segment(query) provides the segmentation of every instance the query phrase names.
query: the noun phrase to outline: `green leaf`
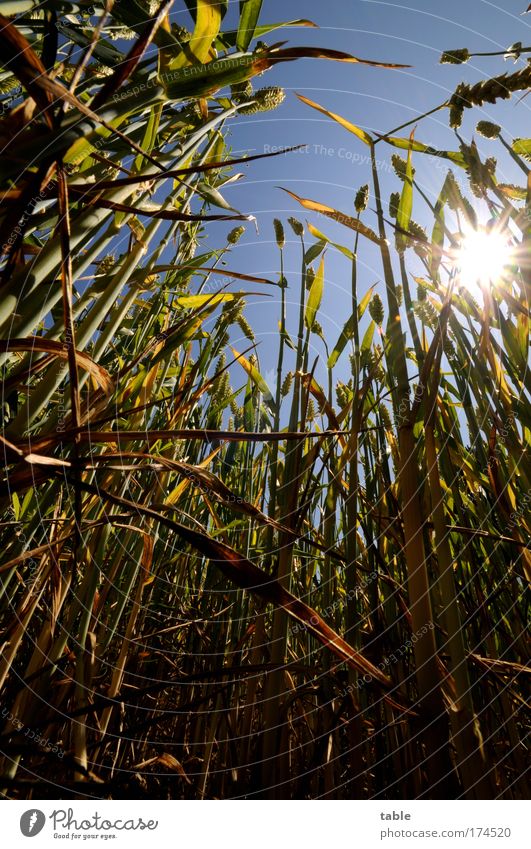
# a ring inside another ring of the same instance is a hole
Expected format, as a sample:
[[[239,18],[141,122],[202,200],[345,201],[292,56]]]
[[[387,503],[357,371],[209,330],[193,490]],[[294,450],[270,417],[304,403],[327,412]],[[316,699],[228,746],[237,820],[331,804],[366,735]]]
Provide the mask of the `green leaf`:
[[[526,369],[529,347],[529,335],[528,322],[524,316],[519,316],[515,324],[510,320],[505,318],[500,310],[499,319],[500,327],[503,338],[511,358],[517,367],[516,371],[523,371]]]
[[[297,94],[297,97],[304,103],[315,109],[338,123],[356,136],[368,146],[372,145],[373,141],[372,137],[365,131],[341,116],[328,110],[311,100],[302,95]]]
[[[353,335],[355,323],[353,313],[349,318],[345,323],[340,335],[328,359],[327,364],[328,368],[333,368],[337,362],[346,345]]]
[[[376,323],[372,320],[364,335],[361,346],[361,351],[369,351],[371,347],[376,327]]]
[[[196,185],[197,192],[208,201],[209,204],[231,211],[238,212],[236,209],[229,204],[217,189],[203,181],[199,181]]]
[[[324,285],[324,257],[322,257],[314,280],[311,286],[308,298],[305,315],[305,322],[308,329],[312,329],[322,298]]]
[[[310,233],[321,241],[326,243],[334,247],[351,261],[354,259],[354,254],[346,247],[337,243],[332,241],[312,224],[308,222],[307,226]]]
[[[333,368],[347,344],[352,338],[354,332],[355,322],[355,317],[353,313],[346,322],[333,350],[327,362],[328,368]],[[358,305],[357,312],[357,321],[361,319],[369,303],[374,289],[374,284],[369,289]]]
[[[409,150],[411,144],[412,151],[447,159],[460,167],[466,168],[466,164],[463,155],[459,152],[439,150],[415,140],[412,143],[410,139],[390,136],[382,136],[381,139],[391,145],[400,149]]]
[[[441,250],[444,244],[445,232],[445,223],[444,208],[448,199],[449,180],[451,179],[448,175],[444,182],[434,209],[435,222],[432,232],[432,249],[431,266],[430,270],[432,278],[437,279],[439,266],[441,261]]]
[[[240,4],[240,17],[236,40],[236,45],[239,50],[246,51],[250,43],[253,38],[258,21],[262,5],[262,0],[243,0]]]
[[[370,301],[376,284],[373,284],[366,293],[358,305],[358,321],[360,321]]]
[[[21,507],[19,498],[16,492],[13,492],[12,497],[12,507],[15,520],[19,522],[21,511]]]
[[[20,515],[16,518],[21,519],[25,516],[28,509],[34,496],[34,490],[30,488],[24,497],[22,504],[20,508]]]
[[[183,322],[182,326],[178,327],[175,332],[170,335],[162,349],[152,358],[149,364],[150,368],[162,360],[168,359],[171,353],[187,341],[191,339],[204,321],[210,313],[209,309],[199,317],[195,317],[192,313],[190,321]]]
[[[280,320],[278,323],[279,332],[285,343],[291,350],[296,351],[296,346],[292,340],[288,332],[285,329],[282,333],[282,323]]]
[[[322,252],[326,246],[326,240],[320,240],[308,249],[305,254],[304,260],[306,265],[310,265]]]
[[[189,58],[190,52],[198,63],[205,63],[211,54],[212,45],[219,33],[222,15],[222,7],[218,0],[196,0],[196,15],[194,31],[185,51],[184,50],[176,57],[169,62],[169,69],[173,71],[184,67],[189,64]]]
[[[404,182],[397,213],[397,224],[401,231],[408,231],[412,212],[413,200],[413,181],[412,158],[412,148],[414,141],[412,132],[408,154]],[[397,246],[399,250],[404,250],[407,245],[407,237],[401,232],[397,232]]]
[[[76,44],[84,48],[91,46],[91,50],[95,58],[110,67],[117,66],[119,63],[124,61],[124,54],[111,43],[105,39],[101,37],[94,43],[92,39],[92,32],[89,34],[84,32],[80,26],[70,26],[60,22],[57,26],[58,31]],[[1,8],[0,10],[1,14],[6,14]]]
[[[256,26],[254,30],[253,38],[261,38],[265,35],[280,28],[289,27],[307,27],[318,28],[315,23],[306,19],[297,19],[289,21]],[[238,33],[236,30],[230,30],[221,34],[218,38],[218,43],[226,47],[235,47]]]
[[[253,382],[249,376],[247,381],[243,407],[244,413],[244,426],[247,431],[253,431],[255,428],[255,394],[253,391]]]
[[[192,68],[184,68],[173,71],[162,80],[167,96],[170,100],[181,100],[193,97],[200,97],[209,95],[228,85],[239,83],[249,79],[259,72],[260,64],[256,57],[247,54],[238,58],[227,57],[214,61],[196,65]]]
[[[185,295],[177,297],[176,301],[181,307],[188,308],[196,308],[201,307],[207,304],[212,305],[217,305],[221,303],[232,301],[241,298],[245,293],[241,292],[239,293],[231,293],[191,295]]]
[[[149,111],[149,116],[141,146],[150,155],[157,139],[157,134],[159,129],[159,125],[162,114],[162,104],[158,103]],[[146,163],[145,157],[140,155],[136,157],[134,165],[135,172],[140,173],[144,164]]]
[[[516,200],[525,201],[527,196],[527,191],[524,187],[520,187],[516,185],[503,183],[498,183],[497,186],[498,190],[506,197]]]
[[[274,397],[264,378],[252,363],[244,356],[231,346],[231,349],[235,358],[245,371],[250,379],[258,388],[269,408],[274,412],[275,408]]]
[[[524,139],[520,138],[514,140],[512,144],[512,148],[515,153],[522,156],[526,159],[531,159],[531,139]]]

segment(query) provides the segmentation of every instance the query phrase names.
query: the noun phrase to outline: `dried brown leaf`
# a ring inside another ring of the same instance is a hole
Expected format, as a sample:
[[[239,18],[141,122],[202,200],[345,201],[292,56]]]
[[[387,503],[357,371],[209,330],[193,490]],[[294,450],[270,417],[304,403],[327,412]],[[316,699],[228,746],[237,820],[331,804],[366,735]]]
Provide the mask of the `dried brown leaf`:
[[[41,352],[68,360],[68,348],[61,342],[40,337],[28,337],[24,338],[15,338],[7,340],[0,340],[0,352],[6,353],[11,352]],[[110,374],[106,369],[99,365],[86,353],[76,350],[75,355],[78,365],[86,370],[95,380],[101,389],[108,395],[114,390],[114,384]]]

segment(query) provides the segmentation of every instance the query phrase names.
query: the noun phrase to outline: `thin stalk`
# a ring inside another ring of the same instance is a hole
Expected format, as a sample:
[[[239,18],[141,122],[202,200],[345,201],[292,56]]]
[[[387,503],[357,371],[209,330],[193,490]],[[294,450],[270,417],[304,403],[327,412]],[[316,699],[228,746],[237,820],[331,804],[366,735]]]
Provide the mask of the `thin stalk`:
[[[425,522],[418,493],[418,468],[413,427],[409,419],[410,403],[405,343],[402,329],[396,289],[386,234],[374,145],[371,145],[371,161],[380,239],[380,247],[389,308],[387,332],[390,350],[389,357],[396,386],[393,392],[393,403],[398,430],[399,454],[399,482],[401,494],[401,511],[404,528],[405,551],[408,579],[408,590],[412,631],[418,638],[414,644],[416,674],[422,718],[422,735],[426,741],[427,752],[426,764],[435,793],[445,793],[444,787],[451,772],[448,755],[447,723],[442,696],[428,575],[423,531]]]

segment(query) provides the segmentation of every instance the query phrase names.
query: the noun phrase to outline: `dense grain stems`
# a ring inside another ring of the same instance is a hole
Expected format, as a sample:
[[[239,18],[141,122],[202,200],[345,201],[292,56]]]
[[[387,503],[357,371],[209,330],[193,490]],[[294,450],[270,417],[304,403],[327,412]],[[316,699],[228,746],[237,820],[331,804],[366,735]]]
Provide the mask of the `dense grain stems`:
[[[134,303],[165,242],[164,238],[150,257],[145,268],[139,268],[140,262],[152,240],[163,224],[161,220],[153,219],[144,232],[142,241],[137,241],[109,281],[103,292],[99,294],[76,330],[76,349],[83,350],[93,340],[101,324],[110,317],[97,337],[92,355],[96,361],[102,356],[122,325],[123,320]],[[14,433],[26,430],[50,401],[53,395],[64,379],[64,371],[61,362],[48,371],[47,379],[28,396],[27,402],[20,410],[10,427]],[[162,205],[162,209],[173,208],[176,198],[180,193],[180,188],[168,196]],[[193,194],[193,189],[189,188],[182,203],[187,202]],[[76,382],[79,387],[88,379],[88,373]],[[122,291],[129,283],[129,291],[123,296]],[[62,412],[63,416],[69,406],[65,402]],[[171,224],[170,231],[177,225]],[[71,339],[73,331],[73,327],[70,332]]]
[[[29,334],[61,297],[61,290],[51,287],[61,257],[60,234],[49,238],[33,263],[26,264],[20,271],[15,274],[3,294],[0,309],[0,331],[10,335],[23,336]],[[115,214],[110,209],[89,207],[80,213],[71,227],[70,238],[70,250],[73,256],[96,234],[107,220],[114,218]],[[208,133],[236,111],[236,107],[230,107],[219,114],[215,115],[198,130],[190,136],[179,152],[178,156],[169,163],[169,169],[183,167]],[[132,186],[126,185],[107,194],[106,200],[116,203],[123,203],[131,196]],[[25,300],[25,307],[20,320],[13,325],[13,316],[16,312],[22,294]],[[141,175],[147,179],[160,173],[159,169],[152,165],[146,165]],[[112,222],[108,229],[109,237],[103,240],[108,243],[117,233]],[[122,225],[131,215],[125,213]],[[86,267],[86,262],[78,272]],[[51,290],[44,284],[50,284]],[[161,223],[154,220],[153,224]]]
[[[132,605],[119,656],[113,671],[113,675],[109,689],[109,697],[114,698],[121,689],[128,656],[132,652],[136,622],[141,609],[143,591],[149,575],[149,569],[151,565],[151,537],[145,533],[144,552],[139,558],[141,564],[138,569],[132,569],[130,587],[132,591],[135,579],[137,583],[134,600]],[[99,721],[99,730],[103,739],[107,730],[113,709],[109,707],[102,715]],[[134,552],[136,540],[132,540]]]
[[[525,302],[528,304],[531,300],[531,170],[527,176],[526,199],[526,206],[525,211],[526,222],[523,235],[522,246],[523,259],[521,263],[521,273],[525,288]]]
[[[352,367],[353,395],[348,446],[350,457],[347,468],[348,492],[345,501],[345,531],[344,544],[347,559],[345,581],[346,594],[345,615],[345,637],[355,648],[360,649],[360,610],[358,586],[359,571],[358,566],[359,548],[358,544],[359,476],[359,431],[362,413],[362,401],[359,396],[361,369],[358,311],[358,276],[357,257],[360,233],[356,233],[351,270],[351,302],[353,326],[353,356]],[[356,714],[350,718],[348,725],[348,737],[350,753],[349,766],[355,771],[354,788],[358,793],[361,787],[360,765],[363,741],[363,723],[360,715]],[[359,676],[355,670],[348,669],[348,681],[355,694],[358,688]],[[358,211],[358,222],[361,215]]]
[[[50,276],[56,271],[60,262],[60,233],[57,236],[50,238],[30,268],[26,266],[11,279],[2,299],[2,308],[0,312],[0,328],[4,328],[6,322],[9,322],[20,298],[21,292],[27,297],[42,284],[50,280]],[[104,222],[113,215],[112,211],[103,208],[95,209],[91,207],[80,214],[72,226],[70,236],[70,249],[72,253],[85,244],[91,233],[95,233]],[[23,317],[25,328],[16,331],[23,335],[42,317],[42,313],[34,315],[25,310]],[[131,193],[131,187],[127,186],[110,193],[107,199],[117,203],[125,201]],[[150,165],[146,170],[146,176],[157,174],[159,170]],[[80,124],[79,132],[83,133],[83,126]],[[50,308],[48,301],[46,309]]]
[[[280,417],[282,394],[282,379],[284,351],[286,328],[286,301],[285,296],[286,284],[284,277],[283,248],[280,247],[280,282],[281,296],[280,335],[277,366],[277,382],[275,396],[274,429],[277,433],[280,429]],[[268,511],[270,517],[274,519],[276,515],[278,478],[278,442],[272,446],[271,454],[270,475],[270,491]],[[273,540],[273,530],[270,526],[267,533],[266,556],[270,558]]]
[[[356,429],[358,425],[357,418],[353,420],[350,441],[350,447],[352,454],[348,470],[348,494],[346,500],[346,516],[345,547],[347,558],[346,585],[347,591],[346,614],[346,625],[347,637],[352,644],[357,647],[359,643],[357,626],[358,614],[356,599],[356,588],[358,577],[357,563],[358,555],[358,495],[359,479],[357,466],[358,462],[358,434]],[[351,670],[350,677],[354,679],[356,674]]]
[[[81,6],[67,21],[57,3],[58,55],[46,85],[67,85],[115,125],[113,132],[60,97],[43,118],[45,90],[23,86],[28,62],[37,68],[44,20],[23,14],[0,28],[0,48],[20,27],[32,40],[0,78],[5,146],[0,168],[2,232],[7,236],[27,197],[39,191],[35,161],[59,169],[5,256],[0,360],[3,366],[4,475],[0,485],[0,594],[2,715],[0,780],[6,796],[34,798],[40,792],[107,798],[525,798],[525,569],[529,567],[529,332],[531,180],[524,214],[521,188],[498,183],[493,158],[483,164],[481,142],[439,152],[416,141],[369,133],[313,103],[371,148],[378,236],[364,219],[369,187],[359,188],[351,215],[302,197],[298,202],[356,233],[353,247],[332,242],[308,221],[313,242],[305,251],[304,225],[288,219],[302,249],[300,302],[289,328],[284,271],[290,276],[292,255],[279,220],[273,225],[280,254],[280,334],[271,333],[277,387],[266,390],[258,357],[246,360],[245,380],[229,349],[240,331],[255,345],[235,279],[267,282],[220,266],[246,230],[236,226],[219,246],[205,222],[233,172],[224,136],[226,118],[282,99],[278,89],[255,92],[248,76],[264,71],[273,54],[262,42],[243,54],[240,44],[252,35],[244,2],[238,35],[220,33],[219,4],[201,0],[188,27],[156,25],[145,3],[119,1],[108,11],[91,43],[92,14]],[[466,179],[513,243],[524,233],[513,261],[479,306],[464,285],[454,292],[453,252],[465,221],[481,223],[481,210],[462,193]],[[321,256],[328,244],[350,259],[351,314],[333,348],[316,318],[323,292],[324,263],[314,277],[304,260]],[[375,150],[407,149],[409,159],[392,158],[405,189],[388,206],[418,243],[398,232],[394,246],[387,245]],[[468,168],[446,174],[435,206],[412,176],[411,151]],[[370,241],[380,244],[389,311],[384,334],[384,308],[369,284]],[[527,174],[528,139],[512,146],[500,139],[498,126],[482,122],[486,136]],[[434,224],[432,251],[410,219],[415,198],[424,199],[422,225]],[[467,89],[476,98],[504,96],[503,79]],[[407,312],[401,325],[393,267],[395,262]],[[217,61],[190,69],[185,62],[215,53]],[[446,61],[462,61],[468,50],[446,52]],[[77,68],[68,61],[80,47],[86,58]],[[412,400],[409,375],[419,371],[419,385]],[[77,581],[70,566],[78,533]],[[420,273],[418,304],[408,285]],[[34,336],[30,352],[14,337]],[[72,346],[57,359],[59,338]],[[71,508],[72,484],[83,497]],[[121,49],[138,32],[128,57]],[[28,742],[28,728],[45,736]],[[148,56],[139,54],[154,34]]]
[[[278,719],[285,696],[285,674],[281,666],[286,662],[288,635],[288,620],[284,611],[278,607],[273,613],[271,659],[279,668],[268,676],[266,688],[266,705],[264,713],[264,749],[263,780],[270,798],[282,797],[283,789],[278,785],[288,770],[288,751],[279,751],[280,738]],[[283,479],[278,494],[281,523],[291,530],[295,530],[299,487],[299,473],[302,444],[286,446]],[[289,429],[298,427],[301,386],[301,372],[303,364],[304,332],[304,314],[306,267],[304,259],[304,241],[301,235],[302,266],[301,274],[298,333],[294,384],[289,423]],[[277,578],[286,589],[290,590],[293,559],[293,537],[281,531],[279,535]]]
[[[336,564],[329,552],[334,548],[336,539],[337,511],[337,472],[335,460],[331,454],[329,462],[330,467],[324,505],[323,526],[323,535],[326,548],[322,565],[321,580],[323,587],[323,597],[324,610],[331,611],[331,617],[334,611],[334,601],[337,596],[337,585],[335,572]],[[326,653],[326,664],[330,665],[334,658]],[[331,618],[334,628],[337,623]],[[350,641],[350,635],[346,635],[346,639]]]
[[[401,512],[404,528],[404,543],[408,577],[408,591],[412,633],[418,636],[414,648],[417,683],[424,725],[422,732],[429,751],[426,762],[436,794],[445,795],[445,783],[448,776],[449,760],[447,756],[446,719],[440,686],[441,682],[439,673],[423,535],[424,519],[418,492],[418,469],[412,423],[409,418],[410,409],[409,386],[404,340],[392,267],[385,229],[374,145],[371,145],[371,156],[374,191],[381,243],[381,252],[389,309],[387,332],[389,343],[389,361],[392,365],[395,387],[393,394],[393,403],[398,430],[399,454],[399,480],[401,495]]]
[[[73,287],[72,258],[70,248],[70,234],[71,230],[70,221],[69,198],[65,171],[60,163],[58,163],[58,225],[61,241],[61,289],[62,293],[64,334],[63,346],[67,346],[68,367],[72,424],[75,429],[79,428],[81,418],[80,395],[80,385],[76,352],[76,334],[72,311],[73,297]],[[79,552],[81,521],[81,495],[78,485],[78,471],[74,475],[74,515],[76,529],[72,559],[72,573],[77,576],[77,560]],[[75,464],[79,457],[79,438],[77,434],[73,441],[72,458]]]
[[[453,742],[457,751],[457,761],[466,798],[475,799],[492,798],[494,790],[490,770],[487,766],[472,698],[467,666],[467,656],[463,636],[463,627],[459,611],[454,575],[454,561],[450,550],[449,537],[445,516],[443,494],[439,475],[433,418],[433,414],[425,427],[426,460],[431,497],[432,514],[436,544],[437,582],[442,604],[441,616],[443,627],[447,635],[446,644],[450,659],[450,670],[454,680],[456,694],[454,707],[450,713]]]
[[[353,329],[353,363],[352,367],[353,383],[353,394],[349,448],[351,455],[348,467],[348,494],[346,500],[346,515],[345,546],[347,557],[346,585],[347,589],[346,616],[346,627],[348,639],[354,646],[359,647],[359,639],[357,625],[358,612],[356,598],[358,547],[357,533],[358,529],[358,488],[359,484],[358,465],[358,431],[360,424],[360,411],[358,399],[358,392],[360,381],[360,348],[358,314],[357,275],[357,253],[360,234],[356,233],[351,272],[351,298]],[[349,677],[354,685],[357,677],[354,670],[349,670]]]
[[[263,742],[264,763],[262,768],[263,772],[263,783],[266,787],[271,777],[277,776],[276,763],[273,759],[278,748],[278,734],[276,726],[276,712],[278,708],[278,702],[266,706],[264,721],[265,732]],[[274,428],[277,432],[280,428],[280,416],[284,344],[286,328],[285,285],[283,270],[283,250],[281,246],[280,251],[280,276],[281,300],[280,336],[277,366],[277,381],[275,397]],[[281,611],[275,611],[273,622],[273,641],[272,661],[284,663],[285,646],[284,641],[288,639]],[[270,476],[268,514],[272,519],[276,519],[278,483],[278,443],[274,443],[271,448]],[[273,700],[276,693],[280,692],[283,685],[283,672],[270,674],[266,680],[266,698]],[[273,526],[267,528],[265,553],[267,562],[272,563],[274,534]],[[260,612],[257,618],[256,637],[265,640],[264,615]],[[246,729],[248,734],[252,717],[252,703],[247,709]],[[256,690],[256,683],[250,682],[248,690],[248,701]],[[262,643],[258,643],[253,652],[255,660],[259,659],[258,648]],[[279,536],[278,543],[279,551],[283,541]]]
[[[142,246],[137,244],[116,276],[118,280],[112,279],[106,288],[79,325],[77,332],[77,342],[80,350],[90,342],[100,325],[110,313],[113,306],[119,298],[123,288],[127,283],[129,278],[137,268],[143,252]],[[65,378],[63,366],[59,363],[48,372],[47,381],[42,383],[28,396],[26,404],[22,407],[10,427],[14,434],[26,431],[49,402],[53,394]],[[138,284],[132,286],[122,302],[122,313],[125,306],[129,308],[138,294],[139,288]],[[114,332],[121,326],[113,321],[110,328]],[[101,350],[102,346],[102,340],[100,335],[98,342]]]

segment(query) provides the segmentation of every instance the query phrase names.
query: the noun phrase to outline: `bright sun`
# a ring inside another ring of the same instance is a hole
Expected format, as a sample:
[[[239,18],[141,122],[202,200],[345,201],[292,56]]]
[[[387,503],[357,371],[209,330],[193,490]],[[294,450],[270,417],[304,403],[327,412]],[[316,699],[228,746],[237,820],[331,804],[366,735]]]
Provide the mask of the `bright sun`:
[[[465,231],[460,247],[456,253],[454,262],[459,273],[461,285],[473,292],[477,292],[496,282],[503,274],[505,267],[512,262],[512,247],[508,242],[507,235],[502,233],[494,227],[489,230],[483,228],[476,230],[471,228]]]

